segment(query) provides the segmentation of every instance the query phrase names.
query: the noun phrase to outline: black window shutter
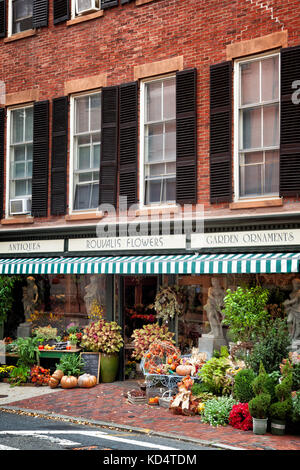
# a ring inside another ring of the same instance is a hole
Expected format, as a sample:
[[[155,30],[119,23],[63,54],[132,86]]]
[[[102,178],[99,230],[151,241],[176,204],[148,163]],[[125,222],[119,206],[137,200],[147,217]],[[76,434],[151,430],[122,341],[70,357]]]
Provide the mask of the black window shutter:
[[[232,63],[230,61],[210,66],[210,199],[211,203],[228,202],[232,202]]]
[[[118,0],[101,0],[101,9],[112,8],[110,7],[118,6]]]
[[[197,202],[197,134],[196,111],[196,90],[197,86],[196,73],[196,69],[188,69],[176,73],[176,202],[182,204],[192,204]]]
[[[2,38],[6,36],[6,0],[0,0],[0,38]]]
[[[48,0],[33,0],[33,28],[39,28],[48,26]]]
[[[67,179],[67,160],[68,138],[68,97],[61,97],[53,100],[52,119],[52,150],[51,173],[51,215],[63,215],[66,213]]]
[[[121,5],[130,3],[134,0],[121,0]]]
[[[69,0],[54,0],[53,3],[53,16],[54,18],[53,23],[56,24],[66,21],[70,18],[70,15]]]
[[[296,90],[293,86],[293,83],[300,80],[300,46],[288,48],[281,50],[281,118],[280,122],[281,127],[280,136],[280,196],[300,196],[300,104],[296,104],[293,99],[293,95]],[[300,89],[298,84],[297,89]],[[300,96],[298,92],[298,99]]]
[[[123,84],[120,86],[119,97],[120,114],[119,121],[119,160],[120,164],[119,173],[119,195],[127,198],[127,202],[128,206],[137,202],[137,167],[138,163],[137,154],[138,124],[138,82],[131,82],[133,83]]]
[[[32,208],[31,212],[34,217],[47,217],[48,201],[48,174],[49,152],[49,101],[42,101],[34,103],[33,135],[33,161],[32,184]]]
[[[101,93],[102,99],[102,105],[101,109],[102,113],[101,126],[101,160],[100,167],[99,190],[99,204],[109,204],[116,207],[117,199],[117,181],[118,159],[118,95],[119,91],[117,86],[103,88]]]
[[[0,108],[0,220],[3,216],[3,209],[4,189],[4,139],[5,117],[5,108]]]

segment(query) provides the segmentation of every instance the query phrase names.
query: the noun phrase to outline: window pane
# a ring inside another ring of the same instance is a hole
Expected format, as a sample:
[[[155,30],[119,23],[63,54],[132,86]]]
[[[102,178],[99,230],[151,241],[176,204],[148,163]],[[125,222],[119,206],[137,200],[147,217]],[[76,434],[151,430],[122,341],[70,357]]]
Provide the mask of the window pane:
[[[93,184],[92,189],[92,194],[91,207],[89,208],[97,208],[99,204],[99,185],[97,184]]]
[[[176,159],[176,121],[172,121],[165,124],[165,160],[172,160]]]
[[[262,146],[261,137],[261,108],[257,108],[253,109],[248,109],[243,111],[243,138],[242,147],[243,149],[258,148]]]
[[[89,207],[90,195],[91,189],[91,185],[89,184],[87,185],[76,185],[75,194],[75,201],[74,206],[75,210],[84,209],[90,208]]]
[[[175,83],[175,79],[168,79],[170,80],[165,80],[163,83],[163,114],[164,114],[163,118],[166,119],[175,118],[176,116],[176,104]]]
[[[172,175],[170,174],[176,174],[176,164],[175,162],[173,163],[166,163],[166,174]]]
[[[262,60],[261,64],[262,66],[262,101],[266,101],[270,100],[279,99],[279,55]]]
[[[279,105],[273,105],[271,106],[265,106],[263,110],[264,122],[263,124],[264,128],[264,134],[263,138],[264,142],[263,143],[264,147],[277,146],[279,145]]]
[[[149,181],[149,179],[146,183],[146,189],[147,199],[146,203],[159,203],[160,201],[161,187],[162,180],[158,179],[160,180]]]
[[[24,125],[25,113],[24,109],[17,109],[12,112],[12,143],[24,142]]]
[[[164,175],[165,173],[165,164],[152,164],[147,166],[147,176],[152,176],[152,177]]]
[[[250,166],[240,167],[240,192],[241,196],[255,196],[262,195],[262,174],[261,176],[262,169],[262,165],[252,165]]]
[[[249,62],[241,65],[241,104],[244,105],[254,103],[260,103],[260,86],[259,81],[260,83],[259,61],[252,61],[254,62]]]
[[[162,119],[161,113],[162,87],[161,82],[154,82],[146,85],[147,91],[147,122],[152,121],[158,121]]]
[[[96,144],[98,145],[93,145],[93,168],[99,168],[100,166],[100,144]]]
[[[91,182],[93,179],[93,173],[91,172],[88,172],[84,173],[79,173],[78,176],[78,180],[80,183],[85,182]]]
[[[14,19],[21,19],[30,16],[32,16],[32,10],[33,12],[32,5],[32,0],[14,0],[13,4],[14,14]]]
[[[263,152],[249,152],[251,153],[244,154],[244,164],[248,164],[263,163]]]
[[[25,111],[25,140],[28,141],[32,141],[33,139],[33,108],[27,108]]]
[[[31,144],[27,144],[26,147],[26,157],[27,161],[29,160],[33,160],[33,145]]]
[[[101,126],[101,111],[100,104],[101,106],[100,94],[95,94],[97,95],[91,95],[90,100],[90,104],[91,108],[90,113],[90,129],[91,131],[96,130],[100,130]]]
[[[175,178],[171,178],[173,179],[167,179],[165,180],[166,188],[166,201],[170,202],[176,200],[176,183]]]
[[[266,194],[277,194],[279,191],[279,151],[269,151],[265,153],[265,190]]]
[[[84,134],[86,135],[82,135],[78,136],[77,141],[79,146],[82,145],[90,144],[90,135],[88,134]]]
[[[26,177],[25,168],[25,163],[15,163],[14,166],[13,178],[24,178]]]
[[[159,161],[163,160],[163,125],[159,124],[148,125],[148,135],[145,139],[146,161],[152,162],[155,161]]]
[[[14,147],[14,161],[24,161],[25,159],[25,145],[20,145],[22,146],[18,146]]]
[[[80,170],[89,169],[90,167],[90,146],[83,146],[78,148],[78,169]]]
[[[76,102],[76,133],[81,133],[90,131],[89,130],[89,97],[83,97],[81,98],[77,98],[75,102]]]
[[[16,196],[15,197],[23,196],[27,195],[26,182],[26,180],[19,180],[15,181],[15,195],[12,197]]]

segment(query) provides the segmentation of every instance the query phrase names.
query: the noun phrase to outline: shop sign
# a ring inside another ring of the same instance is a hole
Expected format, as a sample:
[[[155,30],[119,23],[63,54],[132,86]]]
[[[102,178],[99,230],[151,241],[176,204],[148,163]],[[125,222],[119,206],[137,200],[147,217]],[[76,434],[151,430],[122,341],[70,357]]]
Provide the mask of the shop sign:
[[[154,250],[177,249],[186,249],[186,235],[165,235],[157,236],[114,237],[108,238],[102,238],[70,239],[69,242],[69,252],[77,251],[96,251],[135,250]]]
[[[191,234],[191,249],[210,248],[217,248],[221,249],[224,248],[272,246],[300,245],[300,229],[293,230],[279,230],[257,231],[222,232],[208,233],[197,233]]]
[[[64,239],[59,239],[57,240],[40,240],[20,241],[0,242],[0,254],[21,254],[28,253],[32,254],[52,252],[64,252]]]

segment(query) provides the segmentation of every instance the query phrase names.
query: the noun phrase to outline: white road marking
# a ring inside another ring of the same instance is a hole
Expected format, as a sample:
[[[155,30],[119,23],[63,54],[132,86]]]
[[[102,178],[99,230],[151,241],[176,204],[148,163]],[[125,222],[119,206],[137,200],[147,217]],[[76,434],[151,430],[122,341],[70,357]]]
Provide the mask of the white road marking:
[[[4,435],[9,434],[27,436],[33,436],[40,437],[44,435],[46,439],[50,437],[50,435],[57,434],[55,435],[61,434],[66,435],[70,434],[73,435],[77,434],[111,441],[120,442],[134,445],[142,447],[150,448],[160,450],[178,450],[175,448],[161,445],[137,440],[133,439],[129,439],[123,438],[105,433],[106,432],[97,431],[91,432],[93,431],[50,431],[46,430],[38,431],[28,431],[24,430],[16,431],[0,431],[0,435]],[[78,443],[74,443],[74,445],[78,445]],[[71,440],[66,442],[72,442]]]

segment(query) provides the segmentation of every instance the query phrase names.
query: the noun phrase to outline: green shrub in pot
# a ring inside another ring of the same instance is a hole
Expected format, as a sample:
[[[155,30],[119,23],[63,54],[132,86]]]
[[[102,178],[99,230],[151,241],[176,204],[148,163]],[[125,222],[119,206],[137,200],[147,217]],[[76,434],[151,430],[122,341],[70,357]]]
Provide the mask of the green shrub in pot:
[[[254,380],[252,384],[253,391],[255,395],[249,402],[249,410],[251,415],[253,419],[253,432],[256,434],[265,434],[267,428],[267,424],[269,413],[269,409],[271,402],[271,395],[268,391],[270,380],[266,372],[262,363],[261,362],[260,367],[259,374]]]
[[[292,374],[292,369],[291,365],[288,360],[283,367],[282,374],[282,379],[280,383],[275,387],[275,393],[277,401],[270,406],[271,428],[272,435],[273,434],[281,435],[284,434],[285,430],[286,421],[292,416],[293,407],[292,394],[291,396],[293,379]]]

